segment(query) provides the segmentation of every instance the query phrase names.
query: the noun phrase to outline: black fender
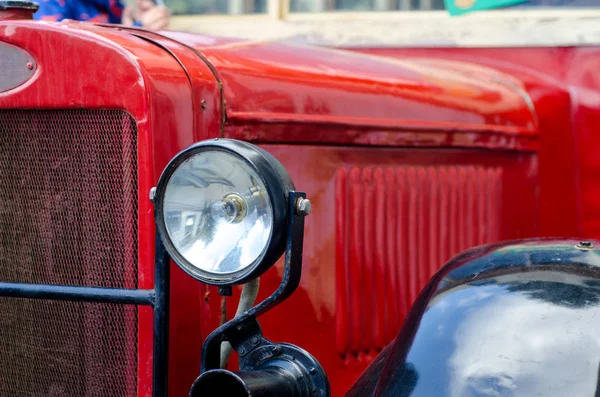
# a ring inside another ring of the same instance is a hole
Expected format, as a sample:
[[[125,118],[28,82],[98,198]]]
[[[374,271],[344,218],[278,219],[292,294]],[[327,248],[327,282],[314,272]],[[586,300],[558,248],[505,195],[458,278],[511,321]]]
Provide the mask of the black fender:
[[[349,391],[348,396],[449,397],[511,396],[600,397],[599,377],[600,363],[600,248],[600,241],[536,239],[478,247],[464,252],[450,261],[433,277],[415,302],[398,336]]]

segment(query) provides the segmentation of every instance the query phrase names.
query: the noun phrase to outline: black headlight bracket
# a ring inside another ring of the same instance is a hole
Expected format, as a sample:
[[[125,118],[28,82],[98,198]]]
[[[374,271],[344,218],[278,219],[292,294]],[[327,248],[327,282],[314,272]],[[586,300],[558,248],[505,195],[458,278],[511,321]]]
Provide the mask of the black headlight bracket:
[[[331,392],[326,374],[318,362],[307,352],[293,345],[281,343],[276,344],[263,337],[257,318],[282,302],[294,292],[299,284],[302,272],[302,254],[304,231],[304,215],[298,212],[296,207],[299,200],[307,198],[305,193],[290,190],[288,202],[289,207],[286,240],[284,271],[281,284],[275,292],[262,302],[241,315],[225,323],[210,334],[204,342],[202,355],[201,374],[192,387],[189,397],[207,396],[218,392],[222,394],[224,385],[238,384],[238,389],[228,390],[231,396],[236,396],[237,390],[243,395],[288,395],[292,397],[327,397]],[[223,341],[228,341],[240,357],[240,373],[235,373],[220,369],[220,348]]]
[[[218,395],[253,397],[252,396],[327,397],[331,394],[327,376],[315,358],[299,347],[284,343],[274,343],[263,336],[258,317],[280,304],[296,290],[301,280],[304,231],[304,217],[310,213],[310,202],[305,193],[296,191],[293,182],[284,167],[270,154],[258,147],[245,142],[227,139],[198,142],[176,155],[162,173],[157,186],[150,195],[155,205],[155,214],[157,229],[166,250],[175,263],[194,278],[219,287],[219,295],[231,297],[231,286],[247,282],[260,276],[285,254],[283,277],[281,283],[275,292],[259,304],[220,326],[205,339],[202,350],[201,373],[190,389],[190,397]],[[231,153],[245,161],[261,179],[270,198],[273,210],[273,233],[264,255],[244,272],[229,280],[217,280],[192,270],[187,262],[176,249],[170,240],[163,217],[163,200],[169,179],[184,161],[203,151],[223,151]],[[228,341],[239,356],[240,372],[235,373],[221,368],[221,345]]]

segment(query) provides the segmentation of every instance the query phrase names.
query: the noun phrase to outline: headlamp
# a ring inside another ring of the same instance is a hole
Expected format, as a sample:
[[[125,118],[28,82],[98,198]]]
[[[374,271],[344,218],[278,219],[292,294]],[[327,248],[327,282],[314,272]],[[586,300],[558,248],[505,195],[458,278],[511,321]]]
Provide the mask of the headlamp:
[[[240,284],[259,276],[276,262],[283,254],[285,242],[284,235],[288,209],[288,193],[294,189],[293,182],[284,167],[270,154],[254,145],[241,141],[226,139],[217,139],[194,144],[176,155],[164,170],[154,193],[155,215],[158,231],[165,247],[173,260],[186,272],[193,277],[209,284],[220,285]]]

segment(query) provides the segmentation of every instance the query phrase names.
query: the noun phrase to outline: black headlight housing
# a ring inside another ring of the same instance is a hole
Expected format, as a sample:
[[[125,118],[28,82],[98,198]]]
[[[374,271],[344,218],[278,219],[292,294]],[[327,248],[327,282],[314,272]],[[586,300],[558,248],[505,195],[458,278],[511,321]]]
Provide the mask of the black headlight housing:
[[[276,263],[285,250],[285,235],[288,213],[290,207],[288,202],[289,192],[295,189],[294,183],[286,170],[278,160],[266,151],[254,145],[241,141],[229,139],[215,139],[197,143],[183,150],[174,157],[163,171],[153,195],[153,201],[155,205],[155,218],[157,229],[165,248],[175,263],[189,275],[205,283],[222,286],[242,284],[261,275]],[[200,270],[186,259],[176,247],[171,238],[167,229],[164,210],[164,200],[168,184],[174,174],[184,162],[194,156],[207,151],[216,152],[225,152],[238,158],[254,171],[261,180],[266,190],[267,197],[271,204],[272,216],[271,234],[262,255],[249,265],[225,279],[211,276],[208,272]]]

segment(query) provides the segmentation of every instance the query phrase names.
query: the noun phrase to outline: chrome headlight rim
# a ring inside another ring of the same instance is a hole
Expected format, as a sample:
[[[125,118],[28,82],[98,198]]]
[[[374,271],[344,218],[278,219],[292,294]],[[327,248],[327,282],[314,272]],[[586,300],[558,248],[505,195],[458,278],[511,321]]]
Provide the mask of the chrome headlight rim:
[[[162,172],[154,194],[155,220],[157,231],[167,252],[180,269],[192,277],[205,283],[220,286],[225,286],[241,284],[260,276],[277,262],[284,252],[285,248],[288,214],[288,200],[289,192],[295,190],[294,183],[286,170],[277,159],[261,148],[252,144],[242,141],[224,138],[217,138],[196,143],[183,150],[173,157]],[[164,199],[168,183],[171,178],[180,165],[193,156],[204,151],[222,151],[241,159],[252,169],[261,180],[265,187],[272,208],[273,222],[270,236],[262,255],[250,265],[238,271],[227,276],[213,276],[209,273],[198,268],[185,259],[172,242],[166,226],[164,212]]]

